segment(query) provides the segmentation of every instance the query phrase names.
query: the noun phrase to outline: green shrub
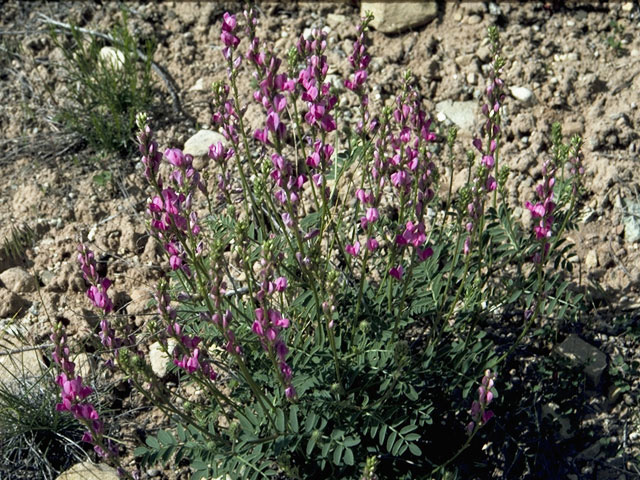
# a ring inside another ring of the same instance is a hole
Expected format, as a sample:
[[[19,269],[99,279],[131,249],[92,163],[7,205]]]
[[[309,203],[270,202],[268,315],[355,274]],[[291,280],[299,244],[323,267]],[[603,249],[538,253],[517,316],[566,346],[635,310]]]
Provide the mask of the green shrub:
[[[153,81],[151,73],[153,46],[150,42],[146,42],[143,61],[139,55],[138,40],[128,31],[126,15],[123,10],[121,22],[112,29],[112,46],[118,53],[111,57],[99,55],[106,42],[102,37],[91,36],[90,41],[77,27],[72,26],[70,33],[70,41],[51,28],[50,32],[55,45],[61,48],[67,62],[63,65],[69,97],[57,102],[59,109],[57,119],[69,129],[79,134],[96,150],[124,154],[131,153],[135,147],[132,141],[135,128],[135,116],[138,111],[149,111],[153,101]]]
[[[525,206],[534,219],[532,229],[522,227],[505,198],[508,169],[501,157],[501,106],[505,100],[498,32],[490,28],[493,59],[481,131],[468,155],[469,183],[455,195],[440,176],[446,166],[453,166],[454,129],[443,139],[450,156],[439,159],[437,139],[409,72],[395,102],[375,117],[368,105],[366,32],[370,16],[360,25],[351,60],[354,72],[343,82],[359,104],[345,138],[337,124],[344,117],[327,82],[324,32],[300,39],[284,64],[256,38],[254,14],[245,12],[248,52],[239,57],[236,18],[225,13],[221,37],[229,82],[213,85],[214,122],[227,140],[210,146],[209,156],[216,171],[208,190],[188,154],[169,148],[163,154],[173,171],[168,179],[158,175],[162,155],[143,114],[139,118],[139,138],[145,177],[154,192],[148,207],[150,231],[163,245],[171,274],[160,282],[156,295],[159,318],[149,323],[146,337],[135,340],[124,325],[111,322],[110,282],[97,273],[93,254],[82,245],[79,258],[93,304],[103,312],[100,336],[109,357],[143,395],[165,412],[176,427],[149,435],[136,452],[143,464],[189,461],[196,479],[229,475],[233,478],[412,478],[456,472],[454,462],[491,419],[500,377],[493,374],[543,316],[561,318],[578,302],[557,270],[571,268],[571,248],[562,235],[573,225],[582,172],[579,137],[564,145],[559,127],[553,127],[553,153],[544,161],[542,179]],[[248,132],[237,84],[242,62],[255,71],[255,100],[266,110],[263,127]],[[153,372],[138,342],[160,343],[182,388],[172,391]],[[86,416],[78,415],[102,454],[118,464],[117,455]],[[489,332],[508,323],[519,332],[497,350]],[[207,216],[199,219],[195,204],[203,196],[210,208]],[[203,393],[198,399],[185,399],[180,392],[188,385]],[[69,410],[78,411],[87,401],[66,395]],[[58,361],[67,378],[74,373]]]

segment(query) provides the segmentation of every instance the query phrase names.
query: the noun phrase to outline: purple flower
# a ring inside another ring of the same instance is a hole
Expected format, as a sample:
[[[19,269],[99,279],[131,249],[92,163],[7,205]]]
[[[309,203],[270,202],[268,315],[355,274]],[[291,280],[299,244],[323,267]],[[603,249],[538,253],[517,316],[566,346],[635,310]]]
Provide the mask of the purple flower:
[[[403,275],[404,271],[403,266],[399,265],[391,268],[389,272],[390,275],[400,281]]]

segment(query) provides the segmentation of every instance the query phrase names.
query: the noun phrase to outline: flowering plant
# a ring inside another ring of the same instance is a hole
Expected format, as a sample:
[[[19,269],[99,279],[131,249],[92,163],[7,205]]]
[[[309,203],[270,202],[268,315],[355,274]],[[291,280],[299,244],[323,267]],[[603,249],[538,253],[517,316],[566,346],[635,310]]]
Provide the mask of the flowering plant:
[[[350,60],[353,71],[343,83],[356,99],[357,119],[349,123],[327,78],[326,39],[322,30],[299,40],[284,62],[257,38],[255,12],[244,11],[243,22],[248,45],[242,54],[241,28],[235,16],[224,14],[221,37],[229,82],[213,85],[214,121],[226,140],[210,146],[211,173],[196,170],[192,157],[173,147],[161,152],[144,115],[138,117],[140,153],[151,192],[148,207],[150,233],[163,245],[170,274],[159,283],[155,296],[158,318],[148,324],[145,338],[133,339],[128,331],[102,320],[100,338],[116,355],[110,360],[148,400],[160,407],[175,424],[174,431],[161,430],[136,451],[143,463],[188,459],[197,479],[229,474],[249,479],[283,475],[289,478],[398,478],[446,465],[494,415],[486,407],[498,396],[491,368],[498,368],[515,344],[499,355],[486,336],[486,325],[503,313],[521,310],[526,332],[541,314],[554,307],[546,267],[550,259],[566,259],[566,250],[560,248],[562,233],[574,215],[576,193],[554,203],[555,179],[569,156],[576,167],[574,181],[579,178],[579,143],[557,155],[547,170],[535,204],[527,204],[538,223],[533,235],[520,229],[503,197],[509,169],[498,170],[501,137],[500,114],[504,99],[497,32],[490,32],[495,57],[487,91],[482,138],[472,142],[482,159],[476,166],[474,151],[467,155],[474,175],[457,197],[442,187],[443,160],[438,158],[438,138],[408,72],[394,104],[376,112],[369,106],[367,31],[371,16],[363,18]],[[263,108],[265,122],[250,132],[237,80],[244,68],[252,68],[256,86],[251,99]],[[90,254],[83,250],[80,261],[94,306],[110,313],[109,282],[93,273]],[[180,383],[172,391],[149,365],[140,345],[146,342],[160,345]],[[433,442],[442,421],[460,432],[438,445]],[[486,371],[477,401],[468,398],[480,371]],[[194,385],[202,395],[179,403],[185,385]],[[457,136],[453,129],[445,137],[450,154]],[[167,176],[160,167],[163,158],[170,165]]]

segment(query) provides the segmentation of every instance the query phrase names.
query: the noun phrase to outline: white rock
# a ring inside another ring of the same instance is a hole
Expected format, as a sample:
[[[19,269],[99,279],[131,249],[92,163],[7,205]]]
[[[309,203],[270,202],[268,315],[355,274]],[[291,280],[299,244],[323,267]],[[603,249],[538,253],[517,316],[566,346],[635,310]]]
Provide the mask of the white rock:
[[[443,114],[457,126],[462,129],[467,130],[472,129],[476,121],[477,102],[473,101],[465,101],[453,102],[450,100],[446,100],[436,104],[436,111]]]
[[[631,202],[626,205],[626,211],[623,219],[625,240],[629,243],[634,243],[640,241],[640,203],[636,202]]]
[[[189,154],[195,157],[207,156],[209,151],[209,146],[220,141],[224,144],[226,144],[226,140],[222,134],[209,130],[200,130],[185,142],[183,150],[185,154]]]
[[[100,59],[108,66],[116,70],[121,70],[124,66],[125,60],[124,53],[116,48],[107,46],[102,48],[99,53]]]
[[[149,349],[149,358],[152,371],[159,377],[162,378],[166,377],[169,362],[171,358],[169,354],[163,351],[162,346],[159,342],[154,342]],[[177,341],[173,339],[169,339],[167,342],[168,348],[168,352],[172,353]]]
[[[364,15],[367,11],[371,11],[375,17],[370,26],[383,33],[394,33],[423,25],[436,18],[438,9],[437,2],[433,1],[411,2],[377,2],[363,1],[361,4],[361,15]]]
[[[622,10],[626,12],[630,12],[633,8],[634,6],[634,2],[630,1],[631,2],[625,2],[622,6]]]
[[[587,254],[584,261],[587,268],[587,269],[591,270],[597,267],[598,266],[598,262],[597,255],[595,250],[590,250]]]
[[[204,91],[207,89],[204,78],[199,78],[195,83],[189,90],[190,91]]]
[[[87,461],[75,465],[58,476],[56,480],[118,480],[119,478],[115,469],[105,464],[95,464],[89,461]]]
[[[509,89],[512,96],[516,99],[524,103],[528,104],[533,103],[534,99],[534,95],[532,91],[525,87],[512,86]]]

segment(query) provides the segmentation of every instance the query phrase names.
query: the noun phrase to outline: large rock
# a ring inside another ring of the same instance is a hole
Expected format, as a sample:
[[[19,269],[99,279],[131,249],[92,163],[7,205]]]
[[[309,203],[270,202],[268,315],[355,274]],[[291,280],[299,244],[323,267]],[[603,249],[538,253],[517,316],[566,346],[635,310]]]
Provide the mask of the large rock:
[[[433,1],[411,2],[373,2],[363,1],[361,4],[361,14],[364,15],[366,11],[371,11],[374,16],[371,26],[377,30],[384,33],[394,33],[427,24],[437,16],[437,2]]]
[[[436,104],[436,111],[443,115],[461,129],[469,131],[472,129],[476,121],[477,102],[473,101],[460,101],[454,102],[450,100],[445,100]],[[440,120],[440,115],[438,119]]]
[[[22,267],[13,267],[0,273],[0,279],[6,288],[16,293],[29,293],[36,290],[36,285],[35,278]]]
[[[105,464],[95,464],[89,461],[85,461],[85,462],[77,464],[72,467],[58,476],[56,480],[118,480],[119,478],[115,469]]]
[[[574,334],[571,334],[559,345],[555,349],[556,353],[583,367],[585,374],[595,387],[599,384],[603,374],[607,367],[607,356],[596,348],[583,340]]]

